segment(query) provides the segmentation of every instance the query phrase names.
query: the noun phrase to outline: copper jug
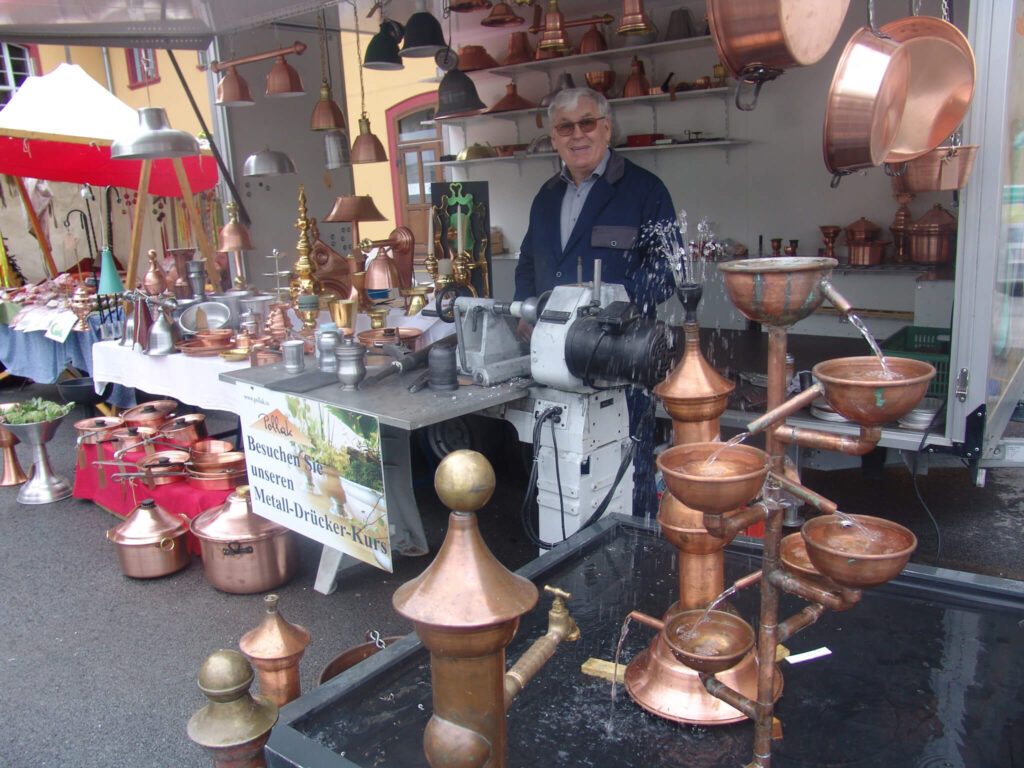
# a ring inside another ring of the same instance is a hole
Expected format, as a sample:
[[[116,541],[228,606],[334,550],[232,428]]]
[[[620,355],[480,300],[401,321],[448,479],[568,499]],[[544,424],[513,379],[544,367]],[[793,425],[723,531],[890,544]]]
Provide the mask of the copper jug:
[[[626,98],[645,96],[649,95],[650,91],[650,84],[645,75],[644,65],[638,58],[634,57],[631,66],[631,73],[624,86],[622,96]]]
[[[155,250],[150,249],[147,254],[149,261],[149,267],[143,279],[143,288],[147,294],[156,296],[161,294],[166,290],[167,284],[166,276],[164,271],[158,260],[158,255]]]

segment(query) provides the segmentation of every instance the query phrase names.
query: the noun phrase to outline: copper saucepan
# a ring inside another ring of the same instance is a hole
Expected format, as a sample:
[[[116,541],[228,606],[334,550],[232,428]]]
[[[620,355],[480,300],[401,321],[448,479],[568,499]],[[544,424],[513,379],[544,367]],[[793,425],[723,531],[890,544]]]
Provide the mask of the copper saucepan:
[[[74,423],[74,427],[79,437],[78,444],[90,444],[109,441],[114,439],[112,433],[123,426],[123,420],[117,417],[98,416],[79,420]]]
[[[898,41],[881,36],[868,27],[861,27],[849,40],[839,61],[830,87],[823,129],[823,150],[825,165],[833,175],[833,186],[837,185],[841,176],[860,169],[877,166],[884,161],[895,141],[904,115],[910,77],[909,53]]]
[[[196,413],[178,416],[160,425],[159,431],[167,441],[183,447],[187,449],[199,440],[207,437],[207,432],[204,415]]]
[[[885,158],[886,163],[900,163],[922,156],[939,146],[960,124],[966,114],[973,95],[976,73],[975,58],[968,40],[954,25],[941,19],[927,16],[910,16],[884,25],[880,31],[902,45],[909,57],[910,73],[906,103],[902,119],[891,148]]]
[[[213,471],[236,470],[245,468],[245,456],[243,452],[235,451],[229,451],[216,454],[211,454],[204,456],[192,456],[186,467],[202,472]]]
[[[138,427],[130,426],[116,429],[110,434],[114,441],[117,452],[124,452],[143,445],[147,445],[157,434],[156,428],[147,427]]]
[[[123,412],[122,418],[127,426],[148,427],[157,427],[169,418],[178,407],[177,401],[170,399],[164,399],[147,402],[131,408]]]
[[[754,109],[761,86],[781,74],[784,69],[814,64],[828,52],[837,37],[848,9],[850,0],[707,0],[707,14],[711,32],[719,57],[734,78],[741,82],[736,94],[736,104],[739,109],[747,111]],[[744,96],[744,85],[753,86],[752,96]]]

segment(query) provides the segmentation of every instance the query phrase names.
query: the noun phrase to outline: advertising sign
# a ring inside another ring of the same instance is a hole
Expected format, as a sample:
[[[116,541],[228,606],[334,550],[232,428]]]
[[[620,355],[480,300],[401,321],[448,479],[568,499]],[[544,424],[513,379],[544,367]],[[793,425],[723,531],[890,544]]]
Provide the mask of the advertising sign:
[[[364,562],[391,572],[392,563],[378,419],[290,394],[238,384],[244,449],[254,512]]]

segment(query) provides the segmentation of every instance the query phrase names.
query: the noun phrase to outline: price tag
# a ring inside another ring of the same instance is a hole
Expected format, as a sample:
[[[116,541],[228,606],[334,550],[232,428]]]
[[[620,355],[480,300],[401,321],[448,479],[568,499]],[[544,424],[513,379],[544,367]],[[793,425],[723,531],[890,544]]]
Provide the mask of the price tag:
[[[45,337],[59,343],[64,343],[71,332],[77,320],[76,316],[70,312],[61,312],[56,314],[49,324],[45,333]]]
[[[952,154],[943,158],[940,164],[940,173],[939,188],[945,190],[956,189],[958,186],[959,166],[960,162],[958,154]]]

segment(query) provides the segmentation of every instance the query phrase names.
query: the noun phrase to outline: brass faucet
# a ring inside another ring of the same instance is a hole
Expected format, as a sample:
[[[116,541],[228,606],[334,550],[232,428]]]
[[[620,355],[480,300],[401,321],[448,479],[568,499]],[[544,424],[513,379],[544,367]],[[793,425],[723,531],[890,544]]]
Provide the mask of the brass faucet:
[[[575,621],[569,613],[565,601],[571,598],[571,594],[556,587],[545,585],[544,590],[554,596],[551,609],[548,614],[548,630],[546,634],[534,642],[513,666],[506,672],[504,681],[506,710],[514,699],[551,657],[561,641],[576,642],[580,636],[580,631]]]

